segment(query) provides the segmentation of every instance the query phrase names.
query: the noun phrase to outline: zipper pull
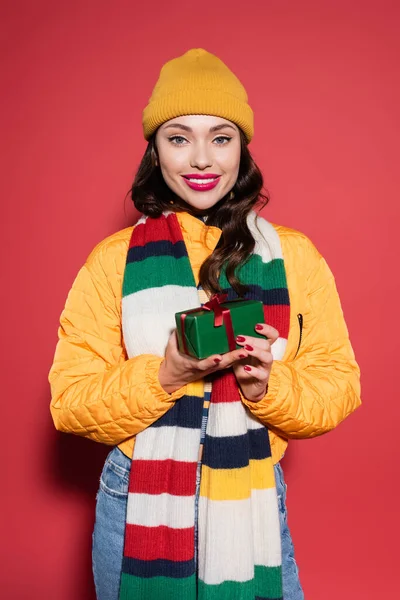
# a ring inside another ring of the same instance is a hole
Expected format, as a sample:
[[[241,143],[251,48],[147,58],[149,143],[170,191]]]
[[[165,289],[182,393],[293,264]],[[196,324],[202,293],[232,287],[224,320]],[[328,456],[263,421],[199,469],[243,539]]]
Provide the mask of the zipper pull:
[[[300,329],[299,336],[299,341],[298,345],[294,358],[296,357],[299,351],[301,344],[302,340],[303,322],[303,315],[300,313],[296,315],[299,323],[299,331]]]

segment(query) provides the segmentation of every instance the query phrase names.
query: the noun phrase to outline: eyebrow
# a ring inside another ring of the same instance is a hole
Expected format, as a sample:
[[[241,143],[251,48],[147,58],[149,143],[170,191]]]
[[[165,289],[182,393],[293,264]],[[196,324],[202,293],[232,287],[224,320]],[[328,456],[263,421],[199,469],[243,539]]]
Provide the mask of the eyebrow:
[[[173,124],[166,125],[164,129],[175,127],[186,131],[190,132],[194,131],[190,127],[179,123],[173,123]],[[227,123],[217,125],[210,128],[209,132],[215,132],[227,127],[234,129],[234,131],[236,131],[235,127]]]

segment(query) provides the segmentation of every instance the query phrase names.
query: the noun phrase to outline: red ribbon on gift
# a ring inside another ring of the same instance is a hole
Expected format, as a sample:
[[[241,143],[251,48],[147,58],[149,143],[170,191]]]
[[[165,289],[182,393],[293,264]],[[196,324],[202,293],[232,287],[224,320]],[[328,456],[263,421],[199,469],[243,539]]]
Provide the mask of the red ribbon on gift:
[[[187,315],[205,310],[214,312],[214,327],[218,327],[225,325],[229,348],[231,352],[236,349],[236,344],[231,315],[229,308],[223,307],[220,305],[227,300],[228,294],[216,293],[203,306],[188,311],[180,315],[182,339],[185,353],[189,354],[186,342],[185,333],[185,320]]]

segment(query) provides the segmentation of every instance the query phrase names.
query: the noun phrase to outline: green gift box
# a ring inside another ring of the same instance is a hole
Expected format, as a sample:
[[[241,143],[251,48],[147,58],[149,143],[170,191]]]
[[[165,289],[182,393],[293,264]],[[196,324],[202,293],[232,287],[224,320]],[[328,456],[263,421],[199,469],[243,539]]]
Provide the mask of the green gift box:
[[[183,353],[198,359],[203,359],[215,354],[222,354],[242,347],[235,342],[237,335],[251,336],[266,339],[255,331],[255,324],[264,322],[263,302],[259,301],[238,299],[231,301],[226,301],[227,294],[215,294],[203,307],[175,313],[179,351]]]

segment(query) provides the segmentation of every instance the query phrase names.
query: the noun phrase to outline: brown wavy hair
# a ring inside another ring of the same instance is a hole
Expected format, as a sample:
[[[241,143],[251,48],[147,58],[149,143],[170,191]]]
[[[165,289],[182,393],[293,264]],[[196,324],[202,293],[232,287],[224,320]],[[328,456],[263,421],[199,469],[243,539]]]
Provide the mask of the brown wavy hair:
[[[212,254],[203,262],[199,274],[200,285],[209,293],[222,292],[218,280],[223,266],[230,285],[240,297],[244,296],[248,288],[241,283],[235,272],[237,267],[243,265],[253,252],[255,241],[247,225],[246,218],[253,207],[264,207],[270,201],[268,191],[262,192],[264,186],[263,177],[248,148],[247,141],[243,131],[239,128],[241,143],[241,152],[238,176],[234,186],[218,203],[206,210],[199,210],[189,205],[170,189],[163,178],[160,167],[156,166],[157,150],[155,142],[156,131],[151,137],[135,176],[133,184],[127,195],[131,197],[137,210],[153,219],[159,217],[163,211],[187,212],[195,216],[207,216],[206,224],[218,227],[222,230],[220,239]],[[235,192],[233,199],[229,198],[231,191]]]

